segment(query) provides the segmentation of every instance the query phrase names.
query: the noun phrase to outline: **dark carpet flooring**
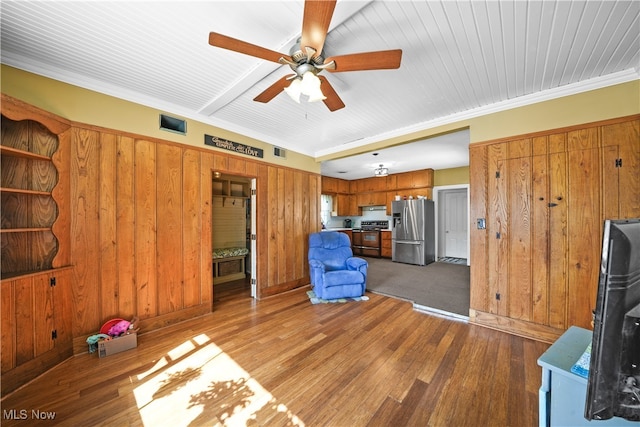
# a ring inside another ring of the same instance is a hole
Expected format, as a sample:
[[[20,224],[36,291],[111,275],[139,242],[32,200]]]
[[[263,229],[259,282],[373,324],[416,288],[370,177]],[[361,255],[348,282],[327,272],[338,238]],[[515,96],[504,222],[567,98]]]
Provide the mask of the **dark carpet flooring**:
[[[369,263],[367,278],[367,290],[412,301],[416,305],[463,316],[469,316],[470,294],[470,269],[467,265],[463,265],[443,262],[437,262],[424,266],[413,265],[394,262],[388,259],[370,258],[365,258]]]

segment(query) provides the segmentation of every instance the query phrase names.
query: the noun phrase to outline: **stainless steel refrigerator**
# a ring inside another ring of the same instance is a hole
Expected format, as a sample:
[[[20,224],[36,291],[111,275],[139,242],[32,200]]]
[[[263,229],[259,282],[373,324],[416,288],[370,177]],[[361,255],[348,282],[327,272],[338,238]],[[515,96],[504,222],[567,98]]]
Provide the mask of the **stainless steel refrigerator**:
[[[434,201],[425,199],[416,199],[412,200],[392,201],[392,261],[397,262],[420,265],[426,265],[435,261],[435,228]]]

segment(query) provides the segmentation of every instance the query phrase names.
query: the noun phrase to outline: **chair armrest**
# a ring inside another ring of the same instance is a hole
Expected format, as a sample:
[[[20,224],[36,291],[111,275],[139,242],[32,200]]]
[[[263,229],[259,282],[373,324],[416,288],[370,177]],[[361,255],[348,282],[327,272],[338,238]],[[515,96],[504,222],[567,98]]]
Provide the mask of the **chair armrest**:
[[[346,263],[348,269],[351,270],[361,270],[362,267],[368,267],[368,262],[365,260],[361,258],[357,257],[349,257],[351,258],[347,258]]]
[[[309,264],[311,269],[312,268],[314,269],[318,268],[322,270],[323,273],[325,269],[325,264],[320,261],[316,259],[309,259]]]
[[[310,273],[310,280],[312,287],[316,287],[322,288],[324,284],[323,278],[325,273],[325,265],[320,261],[316,259],[309,259]]]

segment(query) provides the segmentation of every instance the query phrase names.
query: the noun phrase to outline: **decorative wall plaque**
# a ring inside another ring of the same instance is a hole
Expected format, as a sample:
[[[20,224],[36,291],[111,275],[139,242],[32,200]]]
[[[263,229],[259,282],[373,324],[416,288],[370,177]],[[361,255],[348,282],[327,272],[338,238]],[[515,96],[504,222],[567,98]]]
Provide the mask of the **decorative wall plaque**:
[[[204,134],[204,141],[205,145],[213,146],[219,148],[238,153],[260,158],[263,158],[263,149],[258,148],[231,141],[217,137]]]

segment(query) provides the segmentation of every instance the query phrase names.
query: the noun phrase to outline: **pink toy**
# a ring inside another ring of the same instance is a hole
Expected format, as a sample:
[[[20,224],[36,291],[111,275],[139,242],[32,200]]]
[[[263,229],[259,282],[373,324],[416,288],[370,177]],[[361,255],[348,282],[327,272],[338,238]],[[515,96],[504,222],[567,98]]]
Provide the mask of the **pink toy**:
[[[130,322],[125,320],[122,320],[112,326],[111,327],[108,332],[108,336],[109,335],[113,337],[119,336],[125,333],[129,328],[131,324]]]

